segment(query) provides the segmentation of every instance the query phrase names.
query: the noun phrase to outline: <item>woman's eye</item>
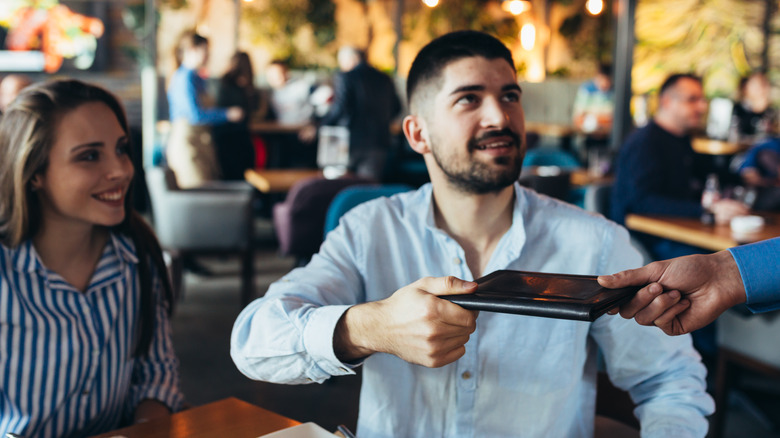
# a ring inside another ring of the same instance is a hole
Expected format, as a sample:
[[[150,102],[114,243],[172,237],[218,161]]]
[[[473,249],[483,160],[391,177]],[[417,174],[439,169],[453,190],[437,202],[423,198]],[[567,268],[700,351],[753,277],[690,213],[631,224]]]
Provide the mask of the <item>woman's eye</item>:
[[[99,155],[98,151],[88,151],[83,153],[79,155],[79,160],[84,161],[94,161],[98,160],[99,156]]]
[[[129,145],[127,144],[121,144],[117,146],[117,154],[120,155],[128,155],[130,150]]]

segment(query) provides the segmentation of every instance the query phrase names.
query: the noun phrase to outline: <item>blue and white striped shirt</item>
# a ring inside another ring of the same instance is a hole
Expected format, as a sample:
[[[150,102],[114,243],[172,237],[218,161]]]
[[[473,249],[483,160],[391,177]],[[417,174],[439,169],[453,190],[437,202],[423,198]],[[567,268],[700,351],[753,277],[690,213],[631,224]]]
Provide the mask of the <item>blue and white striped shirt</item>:
[[[170,326],[162,298],[160,277],[154,275],[153,286],[158,301],[153,339],[148,357],[133,357],[139,333],[140,290],[134,246],[129,238],[112,233],[85,293],[77,290],[56,273],[46,268],[29,240],[14,248],[0,247],[0,434],[11,432],[28,437],[62,437],[91,435],[118,428],[122,419],[131,418],[139,402],[146,399],[158,400],[177,411],[183,400],[178,384],[178,363],[173,350]]]

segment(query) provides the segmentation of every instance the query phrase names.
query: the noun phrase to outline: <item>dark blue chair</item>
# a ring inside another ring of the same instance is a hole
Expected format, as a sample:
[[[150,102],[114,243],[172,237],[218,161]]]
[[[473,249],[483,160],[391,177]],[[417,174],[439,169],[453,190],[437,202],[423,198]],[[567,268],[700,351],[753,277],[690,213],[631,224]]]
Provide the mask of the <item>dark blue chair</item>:
[[[346,188],[340,191],[333,199],[327,211],[325,220],[324,235],[336,228],[342,215],[361,203],[380,197],[389,197],[395,194],[412,190],[412,187],[402,184],[387,184],[385,185],[358,185]]]

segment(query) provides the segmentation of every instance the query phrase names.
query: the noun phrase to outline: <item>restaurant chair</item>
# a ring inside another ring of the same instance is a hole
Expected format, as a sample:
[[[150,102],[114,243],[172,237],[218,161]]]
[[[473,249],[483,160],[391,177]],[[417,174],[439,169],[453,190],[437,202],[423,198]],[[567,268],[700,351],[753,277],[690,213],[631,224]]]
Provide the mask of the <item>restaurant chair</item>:
[[[724,436],[726,418],[729,408],[729,396],[739,390],[740,395],[746,395],[743,391],[749,388],[751,394],[770,401],[780,398],[780,391],[777,384],[780,380],[780,349],[776,348],[777,340],[780,336],[780,312],[775,312],[753,315],[745,307],[739,307],[726,311],[716,320],[717,326],[718,358],[715,377],[715,394],[716,410],[711,423],[712,429],[710,437],[717,438]],[[762,411],[749,396],[739,397],[745,402],[764,424],[775,430],[780,424],[777,420],[776,413],[770,414]],[[776,410],[777,403],[770,405]]]
[[[520,184],[537,192],[551,197],[565,201],[569,199],[571,188],[571,178],[569,172],[561,172],[556,174],[545,175],[533,174],[521,175],[518,180]]]
[[[252,202],[254,194],[252,186],[243,182],[214,181],[198,188],[179,189],[172,169],[161,167],[146,168],[146,180],[151,201],[154,228],[168,261],[176,297],[183,295],[181,261],[184,255],[238,253],[241,258],[241,304],[246,306],[253,296]]]
[[[389,197],[395,194],[412,190],[412,187],[402,184],[387,184],[385,185],[359,185],[346,188],[340,191],[334,198],[327,211],[325,220],[324,233],[325,236],[338,226],[341,216],[356,206],[364,202],[380,197]]]
[[[288,193],[284,201],[274,205],[272,214],[274,228],[279,245],[279,250],[282,255],[290,255],[296,257],[296,265],[301,266],[308,262],[312,255],[317,252],[323,240],[323,232],[327,210],[331,202],[338,192],[347,187],[358,184],[369,184],[375,181],[358,177],[344,177],[336,179],[327,179],[320,177],[314,177],[296,183]]]
[[[570,170],[582,167],[577,159],[571,154],[561,149],[546,147],[539,147],[527,151],[523,161],[523,167],[536,166],[555,166],[565,170]]]

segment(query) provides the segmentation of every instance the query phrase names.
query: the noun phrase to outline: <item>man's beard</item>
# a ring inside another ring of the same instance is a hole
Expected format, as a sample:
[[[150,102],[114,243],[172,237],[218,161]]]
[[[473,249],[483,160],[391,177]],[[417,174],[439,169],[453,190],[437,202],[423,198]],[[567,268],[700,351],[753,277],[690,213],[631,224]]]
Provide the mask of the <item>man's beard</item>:
[[[506,128],[499,131],[491,131],[478,138],[471,138],[467,145],[470,158],[477,147],[478,143],[488,138],[506,136],[511,137],[518,152],[514,157],[502,156],[493,158],[494,165],[500,166],[499,170],[487,163],[471,160],[465,169],[457,169],[452,159],[447,161],[437,153],[437,148],[435,144],[431,147],[433,157],[439,167],[446,176],[451,184],[465,193],[476,194],[484,194],[497,192],[513,184],[518,180],[522,166],[524,145],[521,141],[520,136]]]

